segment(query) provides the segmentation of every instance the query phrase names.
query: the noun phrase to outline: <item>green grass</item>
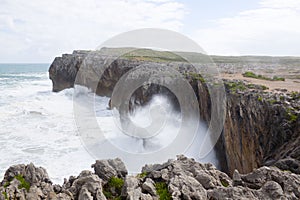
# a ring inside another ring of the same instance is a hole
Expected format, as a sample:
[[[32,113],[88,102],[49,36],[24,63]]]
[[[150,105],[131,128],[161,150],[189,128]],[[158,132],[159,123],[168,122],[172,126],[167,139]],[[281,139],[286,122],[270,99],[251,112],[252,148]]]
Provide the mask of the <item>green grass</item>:
[[[192,78],[190,79],[201,81],[199,82],[205,83],[206,82],[204,78],[203,78],[201,74],[191,72],[189,73],[183,74],[188,78]]]
[[[262,86],[262,90],[268,90],[269,88],[267,86],[261,85]]]
[[[180,56],[175,53],[167,51],[157,51],[150,49],[136,49],[134,50],[129,52],[122,55],[122,57],[130,59],[142,60],[146,61],[161,62],[186,62],[186,60]]]
[[[219,64],[217,63],[240,64],[248,64],[246,63],[252,64],[254,63],[258,65],[265,64],[270,64],[274,63],[274,58],[278,64],[285,65],[294,66],[298,67],[300,62],[300,57],[281,57],[259,56],[219,56],[211,55],[209,56],[201,53],[191,52],[177,52],[159,51],[147,49],[139,49],[130,47],[116,48],[111,48],[103,47],[100,51],[107,55],[124,55],[123,57],[142,59],[168,61],[172,60],[179,61],[185,60],[181,57],[188,58],[189,62],[190,61],[197,63],[214,63]],[[132,53],[125,54],[129,51],[134,51]],[[300,79],[300,76],[296,76],[296,78]],[[182,54],[182,57],[178,56]],[[269,71],[270,74],[273,71]]]
[[[227,187],[229,186],[229,183],[225,180],[220,180],[222,185],[222,186]]]
[[[300,99],[300,93],[295,91],[294,91],[291,93],[291,97],[295,100]]]
[[[285,78],[274,76],[272,80],[275,81],[285,81]]]
[[[298,117],[297,115],[290,113],[289,114],[289,120],[290,122],[294,122],[297,121]]]
[[[249,84],[248,83],[247,88],[252,89],[256,89],[261,88],[262,90],[266,90],[270,88],[266,87],[268,86],[262,85]]]
[[[267,101],[271,104],[273,104],[277,101],[274,99],[270,99]]]
[[[8,200],[8,196],[6,192],[2,192],[3,196],[4,196],[5,200]]]
[[[234,92],[238,90],[241,91],[245,91],[247,88],[243,82],[227,82],[229,83],[225,83],[225,85],[230,91]]]
[[[252,72],[248,71],[247,71],[241,75],[245,76],[243,77],[246,77],[258,79],[272,81],[285,81],[285,78],[280,77],[276,76],[272,77],[274,78],[270,78],[260,75],[258,75]]]
[[[22,175],[18,175],[14,177],[20,182],[19,189],[22,189],[23,188],[27,190],[28,192],[30,188],[30,183],[26,181]]]
[[[169,193],[167,184],[164,182],[157,182],[156,184],[155,182],[155,187],[160,200],[171,200],[172,198],[171,194]]]
[[[109,180],[108,185],[109,187],[113,187],[118,190],[121,190],[124,184],[124,180],[120,178],[116,177],[113,177]]]
[[[104,187],[103,189],[103,193],[108,200],[119,200],[121,199],[120,195],[121,195],[122,188],[124,184],[124,180],[120,178],[116,177],[112,177]],[[113,195],[110,189],[111,189],[114,188],[114,191],[119,195]]]
[[[258,96],[258,101],[262,102],[263,100],[264,99],[260,96]]]
[[[10,184],[9,180],[8,183],[7,181],[4,185],[4,188],[7,188]]]
[[[139,178],[145,178],[148,174],[148,172],[143,172],[139,174],[136,176]]]

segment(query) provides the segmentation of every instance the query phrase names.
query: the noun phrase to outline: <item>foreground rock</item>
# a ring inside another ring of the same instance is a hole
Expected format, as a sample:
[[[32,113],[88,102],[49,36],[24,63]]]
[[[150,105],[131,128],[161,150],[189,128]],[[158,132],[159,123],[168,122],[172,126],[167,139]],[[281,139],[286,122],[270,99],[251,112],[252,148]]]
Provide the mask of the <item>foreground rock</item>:
[[[300,176],[290,172],[282,171],[275,167],[263,167],[255,170],[248,174],[240,174],[236,169],[232,179],[226,174],[218,170],[212,164],[202,164],[195,161],[184,156],[178,156],[176,160],[170,160],[163,164],[148,165],[144,166],[141,173],[137,175],[127,175],[127,171],[124,164],[120,159],[108,160],[99,160],[92,166],[96,172],[87,171],[83,171],[76,177],[72,176],[67,180],[65,180],[63,185],[53,185],[49,179],[46,170],[40,167],[38,168],[32,164],[11,166],[6,172],[0,187],[0,200],[13,199],[69,199],[90,200],[123,199],[135,200],[139,199],[143,200],[174,199],[233,199],[300,199]]]

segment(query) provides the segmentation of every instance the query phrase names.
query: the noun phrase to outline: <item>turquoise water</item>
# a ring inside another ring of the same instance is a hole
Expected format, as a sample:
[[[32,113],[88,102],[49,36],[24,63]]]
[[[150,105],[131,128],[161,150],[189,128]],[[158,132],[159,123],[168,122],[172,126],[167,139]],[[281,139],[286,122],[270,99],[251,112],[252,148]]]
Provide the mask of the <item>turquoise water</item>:
[[[39,64],[36,63],[32,64],[16,64],[10,63],[6,64],[0,63],[0,76],[2,76],[4,74],[20,74],[37,73],[42,73],[47,72],[50,65],[50,64],[45,63]]]
[[[49,64],[0,64],[0,85],[5,86],[9,85],[14,84],[19,81],[32,81],[45,79],[45,74],[46,76],[49,66]]]

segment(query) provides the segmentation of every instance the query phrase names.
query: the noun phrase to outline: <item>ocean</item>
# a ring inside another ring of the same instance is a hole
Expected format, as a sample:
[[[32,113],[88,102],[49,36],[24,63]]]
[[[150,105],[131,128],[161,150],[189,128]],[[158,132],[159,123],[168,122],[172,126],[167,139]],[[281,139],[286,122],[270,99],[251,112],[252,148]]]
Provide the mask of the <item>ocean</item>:
[[[68,89],[58,93],[52,93],[52,83],[48,77],[48,72],[49,64],[0,64],[0,89],[1,93],[0,102],[0,179],[2,179],[5,171],[11,165],[23,163],[27,164],[32,162],[37,166],[41,166],[45,167],[52,181],[58,183],[62,183],[63,178],[67,178],[71,175],[77,175],[84,169],[89,169],[94,160],[85,150],[82,145],[80,139],[76,133],[76,126],[73,117],[73,106],[72,101],[73,89]]]
[[[32,162],[37,166],[45,167],[51,179],[54,183],[62,184],[64,178],[67,178],[72,175],[76,176],[83,170],[91,170],[91,165],[98,159],[88,153],[80,137],[74,118],[73,95],[82,95],[82,99],[87,95],[94,95],[86,88],[82,88],[78,94],[78,90],[70,89],[66,89],[58,93],[52,92],[52,83],[48,75],[49,64],[0,64],[0,89],[1,93],[0,102],[0,179],[2,179],[6,170],[10,166],[16,164],[27,164]],[[180,115],[171,110],[167,117],[168,123],[161,132],[151,141],[156,144],[147,149],[143,146],[144,141],[122,134],[116,127],[112,112],[108,108],[109,97],[96,97],[95,112],[99,126],[102,128],[108,141],[122,150],[135,153],[149,153],[157,148],[162,148],[169,145],[174,134],[179,127],[180,121]],[[147,107],[139,109],[131,117],[131,121],[145,128],[152,121],[149,118],[149,107],[160,105],[167,109],[171,109],[168,100],[164,97],[156,96]],[[218,165],[214,152],[210,153],[206,158],[198,160],[199,148],[201,141],[204,136],[204,126],[199,131],[198,137],[185,153],[188,157],[193,157],[197,160],[204,162],[209,162]],[[126,161],[126,157],[122,158],[122,155],[115,155],[136,168],[132,170],[134,171],[141,168],[145,164],[140,162],[135,166],[132,162],[132,160]],[[160,118],[156,116],[154,120]]]

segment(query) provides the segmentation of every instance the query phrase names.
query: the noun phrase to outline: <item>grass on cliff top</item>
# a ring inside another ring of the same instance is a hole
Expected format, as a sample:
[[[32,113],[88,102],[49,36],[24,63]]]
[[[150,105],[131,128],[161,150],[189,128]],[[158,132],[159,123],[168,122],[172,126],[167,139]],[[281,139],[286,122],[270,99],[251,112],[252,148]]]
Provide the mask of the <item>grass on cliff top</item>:
[[[273,78],[269,78],[261,75],[258,75],[252,72],[248,71],[242,74],[245,78],[246,77],[258,79],[272,81],[285,81],[285,78],[274,76]]]
[[[182,52],[160,51],[151,49],[141,48],[103,48],[100,50],[103,54],[112,55],[121,55],[121,58],[131,59],[138,60],[146,61],[159,62],[183,62],[202,63],[213,63],[212,59],[207,55],[201,53],[189,52]]]
[[[108,55],[124,55],[123,57],[127,58],[144,60],[157,61],[176,61],[185,62],[185,58],[192,62],[211,63],[238,64],[275,64],[282,65],[299,66],[300,62],[300,57],[282,57],[260,56],[224,56],[206,55],[202,53],[192,52],[180,52],[160,51],[148,49],[139,49],[130,47],[116,48],[111,48],[103,47],[100,51]],[[131,53],[125,54],[130,51],[132,51]]]
[[[185,62],[185,59],[174,53],[166,51],[156,51],[149,49],[138,49],[133,51],[132,51],[123,55],[123,57],[131,59],[143,60],[147,61],[162,62],[170,62],[168,61],[175,62]]]

